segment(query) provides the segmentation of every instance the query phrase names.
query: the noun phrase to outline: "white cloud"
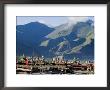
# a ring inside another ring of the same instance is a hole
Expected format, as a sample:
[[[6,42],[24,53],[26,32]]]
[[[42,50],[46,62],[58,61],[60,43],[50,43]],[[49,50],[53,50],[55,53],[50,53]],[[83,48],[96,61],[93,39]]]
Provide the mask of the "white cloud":
[[[45,24],[47,23],[43,20],[36,20],[41,23]]]
[[[38,20],[37,21],[48,26],[49,27],[54,27],[52,25],[43,20],[40,19]]]
[[[69,23],[73,23],[76,24],[78,22],[82,22],[80,21],[84,22],[88,20],[89,19],[91,18],[88,17],[68,17],[68,19]]]

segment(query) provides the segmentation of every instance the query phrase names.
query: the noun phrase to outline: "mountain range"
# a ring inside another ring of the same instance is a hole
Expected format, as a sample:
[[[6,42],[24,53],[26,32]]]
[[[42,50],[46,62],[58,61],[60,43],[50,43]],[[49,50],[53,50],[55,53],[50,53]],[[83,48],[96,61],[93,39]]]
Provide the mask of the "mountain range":
[[[43,56],[47,58],[51,58],[55,56],[62,55],[63,55],[65,59],[72,59],[75,57],[79,58],[85,60],[83,59],[93,60],[94,58],[94,23],[92,20],[88,20],[84,22],[82,21],[78,22],[75,24],[70,22],[54,27],[50,27],[42,23],[38,22],[31,22],[27,24],[23,25],[17,25],[16,28],[16,54],[18,55],[22,55],[22,54],[30,56],[35,55],[40,56],[44,55]]]

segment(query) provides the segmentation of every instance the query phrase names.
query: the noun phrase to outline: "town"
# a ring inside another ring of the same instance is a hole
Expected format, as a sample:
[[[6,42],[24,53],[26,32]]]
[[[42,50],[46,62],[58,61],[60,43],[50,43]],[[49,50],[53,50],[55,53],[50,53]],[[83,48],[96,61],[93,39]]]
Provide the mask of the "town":
[[[50,59],[51,58],[45,58],[44,56],[38,57],[39,56],[34,57],[36,56],[32,57],[26,56],[22,55],[24,56],[17,56],[16,59],[16,74],[29,74],[36,75],[55,74],[73,74],[77,75],[88,74],[86,75],[90,74],[94,74],[94,61],[92,60],[80,60],[77,58],[72,59],[74,60],[65,60],[63,56],[56,56]]]

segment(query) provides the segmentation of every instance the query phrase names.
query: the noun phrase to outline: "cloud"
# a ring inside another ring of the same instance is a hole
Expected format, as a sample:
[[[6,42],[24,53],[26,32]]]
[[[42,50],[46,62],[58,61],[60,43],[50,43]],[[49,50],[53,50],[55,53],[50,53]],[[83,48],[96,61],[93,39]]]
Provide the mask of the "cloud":
[[[43,20],[36,20],[41,23],[45,24],[47,23]]]
[[[40,19],[41,20],[36,20],[39,22],[48,26],[49,27],[53,27],[53,26],[45,21]]]
[[[69,23],[73,23],[76,24],[78,22],[84,22],[90,19],[92,20],[94,18],[86,17],[68,17],[68,19]]]

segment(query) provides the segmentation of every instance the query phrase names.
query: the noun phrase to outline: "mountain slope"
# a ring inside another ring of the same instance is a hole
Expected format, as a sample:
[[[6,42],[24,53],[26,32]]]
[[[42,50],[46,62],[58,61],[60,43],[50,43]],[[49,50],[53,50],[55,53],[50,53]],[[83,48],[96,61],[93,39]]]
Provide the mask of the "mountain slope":
[[[16,46],[17,50],[17,55],[19,51],[20,52],[18,48],[22,49],[23,50],[25,51],[21,51],[26,53],[25,50],[29,50],[28,53],[29,53],[28,56],[31,52],[32,54],[33,47],[34,49],[38,47],[38,45],[41,41],[45,39],[44,36],[45,36],[53,31],[54,29],[47,26],[41,23],[37,22],[32,22],[24,25],[20,25],[16,26],[16,42],[17,48]]]
[[[82,59],[94,59],[94,26],[93,21],[89,20],[85,22],[79,22],[75,24],[69,23],[63,24],[54,28],[51,28],[43,24],[36,22],[31,23],[21,26],[17,26],[17,53],[19,52],[18,48],[21,48],[25,50],[24,53],[27,55],[28,52],[28,55],[32,55],[32,52],[34,48],[34,52],[38,55],[43,55],[48,58],[54,57],[54,56],[58,55],[62,55],[67,59],[71,59],[75,57]],[[24,43],[20,46],[20,42]]]

